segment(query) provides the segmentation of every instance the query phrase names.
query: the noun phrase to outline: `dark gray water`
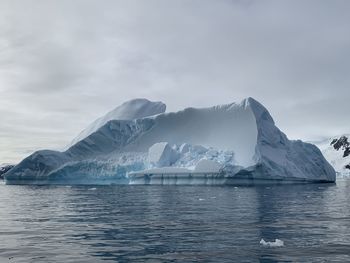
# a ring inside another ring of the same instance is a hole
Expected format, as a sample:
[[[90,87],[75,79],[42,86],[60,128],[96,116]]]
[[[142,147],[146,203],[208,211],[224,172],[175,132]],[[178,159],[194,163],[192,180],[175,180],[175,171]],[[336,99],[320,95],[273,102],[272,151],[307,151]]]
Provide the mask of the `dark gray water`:
[[[332,184],[296,185],[249,187],[183,186],[97,186],[93,187],[35,186],[12,186],[0,185],[0,262],[170,262],[350,262],[350,180]],[[259,245],[261,237],[270,242],[276,238],[284,241],[284,247],[269,248]]]

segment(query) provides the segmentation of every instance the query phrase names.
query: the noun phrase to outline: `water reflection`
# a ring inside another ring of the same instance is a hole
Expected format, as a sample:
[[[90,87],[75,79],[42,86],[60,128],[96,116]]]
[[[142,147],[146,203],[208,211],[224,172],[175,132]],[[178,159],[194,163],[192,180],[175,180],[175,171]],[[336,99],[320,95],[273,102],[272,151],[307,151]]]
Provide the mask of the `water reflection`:
[[[292,185],[247,187],[163,186],[124,186],[68,187],[1,186],[0,198],[5,201],[0,204],[0,233],[2,240],[8,240],[0,246],[0,260],[14,256],[18,262],[27,262],[35,258],[35,262],[83,262],[220,262],[269,262],[322,261],[335,258],[339,261],[350,260],[345,252],[350,250],[350,185],[348,180],[334,185],[323,184],[313,185]],[[260,246],[259,242],[263,238],[270,241],[278,238],[286,242],[283,248],[268,248]]]

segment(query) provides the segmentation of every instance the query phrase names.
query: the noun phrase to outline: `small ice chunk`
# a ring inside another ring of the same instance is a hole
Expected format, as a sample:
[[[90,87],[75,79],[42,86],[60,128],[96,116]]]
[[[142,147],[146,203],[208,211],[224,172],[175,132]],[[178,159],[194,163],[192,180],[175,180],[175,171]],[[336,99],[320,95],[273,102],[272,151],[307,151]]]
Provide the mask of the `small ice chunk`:
[[[260,243],[262,246],[269,247],[282,247],[284,246],[284,242],[283,241],[279,239],[274,239],[276,240],[271,242],[267,241],[263,240],[265,239],[261,239]]]

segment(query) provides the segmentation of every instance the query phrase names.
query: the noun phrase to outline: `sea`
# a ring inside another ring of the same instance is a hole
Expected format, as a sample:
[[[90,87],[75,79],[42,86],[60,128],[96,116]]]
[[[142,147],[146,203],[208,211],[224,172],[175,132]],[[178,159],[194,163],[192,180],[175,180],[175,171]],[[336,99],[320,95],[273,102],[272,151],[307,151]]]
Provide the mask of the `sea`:
[[[139,185],[83,186],[21,186],[0,184],[0,263],[11,262],[23,263],[80,262],[89,263],[104,262],[350,262],[350,179],[339,179],[336,184],[269,185],[245,187],[223,186],[173,186]]]

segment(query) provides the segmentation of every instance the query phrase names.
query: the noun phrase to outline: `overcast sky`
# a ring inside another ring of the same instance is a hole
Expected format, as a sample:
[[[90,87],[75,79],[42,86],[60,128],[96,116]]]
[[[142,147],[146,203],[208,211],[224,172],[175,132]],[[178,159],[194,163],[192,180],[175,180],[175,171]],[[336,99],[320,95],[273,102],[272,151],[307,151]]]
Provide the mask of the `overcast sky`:
[[[169,112],[189,106],[208,106],[238,101],[249,96],[254,97],[267,107],[278,125],[290,138],[315,139],[350,132],[349,108],[350,88],[350,1],[329,0],[325,1],[299,0],[284,1],[244,0],[122,0],[0,0],[0,163],[17,161],[38,149],[58,149],[66,144],[93,120],[127,100],[139,97],[162,101],[167,104]]]

